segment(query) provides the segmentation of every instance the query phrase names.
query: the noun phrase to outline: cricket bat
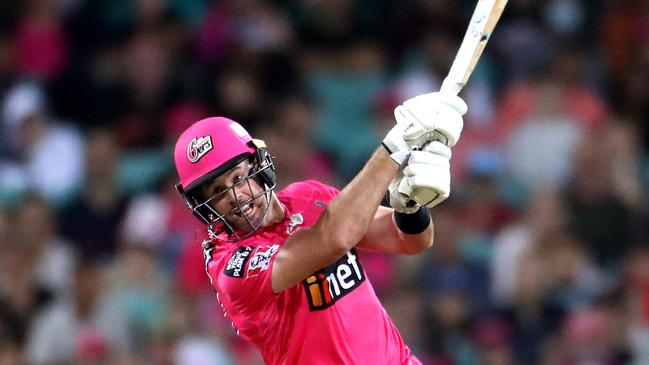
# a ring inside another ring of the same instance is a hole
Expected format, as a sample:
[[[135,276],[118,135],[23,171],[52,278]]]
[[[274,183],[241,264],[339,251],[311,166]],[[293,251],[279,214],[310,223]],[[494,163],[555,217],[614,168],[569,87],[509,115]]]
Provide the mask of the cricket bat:
[[[457,95],[466,84],[476,65],[504,9],[509,0],[479,0],[470,21],[468,28],[450,69],[441,86],[440,92]]]

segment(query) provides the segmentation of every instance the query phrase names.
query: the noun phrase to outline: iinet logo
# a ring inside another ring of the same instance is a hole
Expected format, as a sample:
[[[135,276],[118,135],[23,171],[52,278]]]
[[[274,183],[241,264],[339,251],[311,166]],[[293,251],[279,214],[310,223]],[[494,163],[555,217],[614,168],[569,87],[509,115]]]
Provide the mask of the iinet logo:
[[[326,309],[338,300],[352,291],[362,283],[365,279],[363,268],[357,258],[355,251],[352,250],[333,264],[307,277],[303,283],[309,303],[311,311]]]

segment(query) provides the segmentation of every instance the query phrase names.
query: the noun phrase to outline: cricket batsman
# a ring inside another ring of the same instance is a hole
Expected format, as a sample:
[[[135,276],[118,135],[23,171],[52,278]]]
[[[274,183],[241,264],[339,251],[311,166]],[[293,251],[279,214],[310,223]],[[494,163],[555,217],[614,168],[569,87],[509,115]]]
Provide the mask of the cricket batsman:
[[[367,250],[415,255],[433,244],[433,224],[428,210],[446,199],[450,192],[450,149],[459,139],[467,106],[460,97],[431,92],[408,100],[395,109],[396,124],[356,176],[341,190],[313,180],[294,183],[276,193],[276,173],[271,156],[263,142],[252,138],[240,124],[227,118],[213,117],[198,121],[182,133],[175,147],[175,165],[180,179],[177,188],[193,214],[207,226],[210,239],[203,241],[207,274],[225,313],[241,336],[259,348],[266,364],[353,365],[422,364],[411,352],[376,296],[357,252]],[[388,190],[391,208],[379,205]]]

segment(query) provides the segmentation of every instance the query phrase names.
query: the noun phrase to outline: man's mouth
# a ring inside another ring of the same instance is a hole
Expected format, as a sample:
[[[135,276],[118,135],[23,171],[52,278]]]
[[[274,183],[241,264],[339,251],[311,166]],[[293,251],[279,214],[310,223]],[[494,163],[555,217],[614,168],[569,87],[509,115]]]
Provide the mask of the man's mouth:
[[[254,212],[254,208],[252,204],[252,202],[250,202],[246,204],[241,206],[240,207],[234,214],[238,217],[242,217],[246,216],[251,217],[253,212]]]

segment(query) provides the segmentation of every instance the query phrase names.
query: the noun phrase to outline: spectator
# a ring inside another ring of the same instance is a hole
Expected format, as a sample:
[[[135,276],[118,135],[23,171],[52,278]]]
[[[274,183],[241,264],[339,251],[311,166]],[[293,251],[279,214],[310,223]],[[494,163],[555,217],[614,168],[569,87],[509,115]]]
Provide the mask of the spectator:
[[[578,122],[568,114],[560,98],[561,92],[561,86],[551,81],[543,81],[537,84],[535,104],[527,117],[521,120],[519,125],[512,132],[507,141],[507,155],[512,175],[531,190],[544,184],[557,185],[565,184],[569,176],[571,169],[569,157],[573,149],[583,132]],[[540,160],[536,157],[544,155],[544,158]],[[554,138],[547,138],[551,133]]]
[[[516,293],[516,283],[526,260],[538,261],[554,269],[544,276],[545,300],[553,300],[556,305],[567,308],[586,303],[595,295],[608,288],[606,279],[595,265],[586,248],[569,231],[568,213],[557,191],[549,189],[543,189],[538,191],[524,217],[517,223],[503,230],[496,239],[491,269],[492,275],[492,285],[491,292],[492,298],[497,306],[511,306],[519,293]]]
[[[519,265],[515,283],[515,295],[511,306],[502,311],[502,316],[512,323],[513,331],[513,341],[512,345],[516,362],[521,363],[534,363],[542,360],[543,350],[546,342],[551,340],[559,329],[565,314],[564,309],[548,301],[547,296],[548,284],[545,277],[545,264],[540,258],[533,255],[529,255],[522,258]]]
[[[133,343],[131,348],[145,348],[149,345],[156,327],[160,322],[164,322],[167,312],[170,290],[170,284],[160,264],[163,240],[167,232],[165,227],[167,211],[162,200],[156,196],[142,196],[130,202],[125,218],[120,225],[120,249],[112,269],[109,285],[111,294],[128,318],[129,330]]]
[[[632,318],[627,328],[629,339],[629,347],[633,354],[634,361],[639,364],[649,361],[649,247],[644,243],[633,248],[625,260],[623,281],[624,299],[629,318]]]
[[[326,155],[314,148],[313,143],[313,133],[316,115],[313,104],[307,97],[294,95],[277,102],[276,108],[271,116],[272,122],[259,129],[259,134],[268,145],[277,146],[273,150],[276,167],[284,172],[278,181],[278,187],[284,187],[290,182],[308,178],[316,178],[326,182],[333,182],[333,174],[331,162]]]
[[[8,145],[9,153],[15,158],[1,163],[11,166],[17,171],[23,184],[22,190],[33,189],[42,194],[49,200],[58,206],[62,206],[74,197],[76,190],[80,185],[84,175],[83,156],[83,144],[82,135],[73,125],[56,120],[48,112],[46,95],[39,84],[31,82],[22,82],[14,85],[7,93],[2,104],[2,123],[5,139],[2,143]]]
[[[111,260],[118,250],[119,243],[118,236],[118,225],[121,221],[126,211],[126,200],[119,189],[115,171],[120,152],[113,131],[106,129],[99,129],[94,131],[89,135],[85,153],[85,163],[87,170],[81,193],[61,214],[61,232],[73,241],[79,254],[85,256],[93,256]]]
[[[316,120],[315,133],[317,146],[332,156],[337,174],[345,181],[356,172],[362,163],[371,152],[374,145],[379,139],[372,126],[371,109],[372,96],[386,83],[383,73],[384,59],[383,51],[376,42],[352,38],[341,51],[326,50],[315,54],[314,66],[310,68],[306,76],[306,82],[313,95],[315,102],[321,106]]]
[[[556,361],[563,364],[574,365],[598,363],[599,364],[616,365],[629,364],[629,359],[618,347],[617,349],[614,312],[601,308],[596,307],[580,310],[571,314],[567,319],[562,329],[563,345],[563,352]]]
[[[576,148],[573,162],[575,167],[573,179],[570,184],[566,202],[570,213],[571,225],[578,238],[584,241],[588,249],[599,264],[609,271],[619,270],[620,261],[627,251],[633,239],[633,212],[616,193],[614,181],[613,162],[606,141],[607,135],[603,133],[589,133]]]
[[[18,71],[24,75],[46,81],[54,79],[62,72],[68,60],[69,47],[63,27],[64,13],[64,7],[61,3],[41,0],[30,0],[25,8],[26,10],[18,24],[15,36],[17,40],[16,48]]]
[[[35,268],[34,261],[28,246],[19,243],[14,240],[3,241],[0,253],[0,345],[2,349],[2,356],[10,360],[15,359],[20,363],[24,363],[23,350],[27,342],[28,332],[38,314],[52,299],[52,293],[41,287],[34,277]]]
[[[44,310],[34,322],[30,330],[26,353],[28,362],[34,364],[80,363],[101,362],[114,362],[125,357],[129,352],[129,347],[133,344],[125,315],[111,298],[105,297],[102,268],[95,259],[82,258],[74,269],[73,295],[59,300],[46,310]]]
[[[72,276],[72,270],[76,259],[72,244],[61,237],[58,231],[55,216],[55,212],[47,201],[41,196],[37,194],[28,194],[20,201],[16,221],[16,229],[14,233],[18,241],[29,251],[33,261],[33,269],[34,279],[40,287],[56,297],[68,295],[71,286]]]

